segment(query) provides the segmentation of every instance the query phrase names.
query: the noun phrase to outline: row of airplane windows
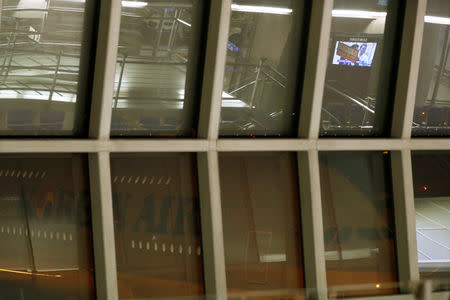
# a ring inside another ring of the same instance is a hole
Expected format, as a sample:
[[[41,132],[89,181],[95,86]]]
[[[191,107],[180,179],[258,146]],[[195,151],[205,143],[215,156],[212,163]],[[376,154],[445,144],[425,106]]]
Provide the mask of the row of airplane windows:
[[[182,254],[184,252],[190,255],[194,253],[198,256],[202,255],[201,254],[201,247],[199,246],[196,247],[191,245],[185,246],[181,244],[177,245],[172,243],[167,243],[161,242],[159,243],[155,241],[154,242],[138,240],[130,240],[130,247],[133,249],[144,249],[149,250],[153,249],[155,252],[160,251],[164,253],[166,252]],[[43,239],[69,241],[73,241],[73,237],[72,233],[62,232],[57,232],[42,230],[31,230],[31,237],[39,238]],[[23,229],[22,227],[8,226],[1,226],[0,232],[4,234],[16,236],[21,236],[28,237],[28,229]]]
[[[25,179],[43,179],[46,177],[47,173],[46,171],[34,170],[26,170],[6,169],[0,169],[0,177],[4,176],[5,177],[13,177]]]
[[[133,249],[145,249],[149,251],[152,250],[155,252],[169,253],[182,255],[184,253],[189,255],[193,254],[199,256],[201,255],[201,246],[184,245],[180,244],[178,246],[173,243],[169,243],[153,241],[153,242],[148,241],[136,240],[132,239],[128,245]],[[31,234],[31,237],[39,239],[44,239],[64,241],[74,241],[72,232],[56,232],[52,231],[40,230],[30,230]],[[21,227],[11,226],[6,226],[2,225],[0,231],[1,233],[12,236],[19,236],[28,237],[28,229],[24,229]]]
[[[113,183],[117,183],[138,184],[155,184],[159,185],[162,184],[169,185],[172,180],[172,176],[135,176],[137,177],[131,176],[115,176],[113,180]]]
[[[169,185],[172,181],[172,176],[115,176],[112,183],[145,184],[155,184],[159,185],[162,184]],[[47,173],[46,171],[34,170],[0,169],[0,177],[13,177],[25,179],[45,179]]]
[[[47,239],[53,240],[51,239],[67,241],[66,240],[72,241],[73,240],[73,236],[71,232],[57,232],[42,230],[30,230],[31,236],[32,237]],[[0,232],[3,234],[21,236],[25,236],[26,238],[29,234],[29,233],[28,229],[23,229],[22,227],[8,226],[1,226]]]
[[[169,185],[172,181],[172,176],[115,176],[112,183],[143,184],[154,184],[161,185],[159,184]],[[25,179],[45,179],[47,173],[46,171],[34,170],[0,169],[0,177],[13,177]]]
[[[153,248],[151,245],[152,243],[148,241],[144,241],[140,240],[139,241],[131,240],[130,245],[132,249],[139,249],[143,250],[145,249],[149,251],[152,250],[156,252],[160,250],[162,253],[169,252],[175,254],[177,253],[181,255],[185,252],[189,255],[193,254],[193,248],[195,248],[195,254],[200,257],[201,253],[201,246],[194,247],[190,246],[184,246],[184,248],[182,244],[177,245],[172,243],[168,244],[164,243],[153,242]]]

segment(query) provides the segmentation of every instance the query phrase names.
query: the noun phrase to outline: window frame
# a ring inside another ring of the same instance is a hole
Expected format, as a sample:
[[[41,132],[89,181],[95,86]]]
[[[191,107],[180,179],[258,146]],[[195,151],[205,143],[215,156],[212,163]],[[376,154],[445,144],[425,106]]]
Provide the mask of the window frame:
[[[312,0],[305,72],[310,75],[304,78],[301,99],[298,138],[280,139],[219,139],[218,134],[229,25],[232,0],[210,0],[209,17],[199,114],[198,134],[196,139],[110,139],[110,131],[115,71],[120,27],[121,1],[100,0],[100,4],[89,129],[89,137],[85,139],[70,138],[49,140],[45,138],[19,139],[8,138],[0,140],[0,153],[79,153],[89,153],[89,166],[92,212],[96,293],[98,299],[118,299],[110,170],[110,152],[189,152],[197,153],[206,299],[227,299],[218,159],[218,152],[241,151],[297,151],[300,197],[301,221],[304,251],[304,272],[307,294],[317,299],[327,299],[327,293],[320,185],[318,151],[352,151],[383,150],[391,152],[396,234],[396,248],[399,282],[419,281],[411,157],[411,150],[450,150],[450,138],[411,138],[411,128],[416,91],[426,5],[426,0],[405,1],[403,32],[401,39],[401,53],[397,78],[390,138],[335,138],[319,139],[319,134],[323,89],[325,77],[333,0]],[[410,291],[401,289],[402,295],[386,296],[382,298],[407,297],[412,300],[414,296]],[[443,293],[433,293],[433,297],[439,297]],[[444,292],[444,299],[450,292]]]

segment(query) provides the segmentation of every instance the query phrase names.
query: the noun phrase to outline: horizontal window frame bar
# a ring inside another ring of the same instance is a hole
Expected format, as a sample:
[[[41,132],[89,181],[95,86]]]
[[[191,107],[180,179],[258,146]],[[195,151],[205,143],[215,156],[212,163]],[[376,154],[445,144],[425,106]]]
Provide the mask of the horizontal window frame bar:
[[[143,152],[207,152],[209,143],[207,140],[159,140],[161,139],[153,140],[132,139],[103,141],[99,140],[32,140],[29,139],[25,140],[0,140],[0,153],[85,153],[108,152],[126,152],[130,153]]]
[[[383,138],[379,139],[375,138],[371,139],[365,138],[343,138],[339,139],[261,139],[257,140],[251,139],[249,140],[245,139],[223,139],[217,141],[217,151],[221,152],[244,151],[307,151],[311,150],[328,151],[366,151],[389,150],[450,150],[450,139],[445,138],[423,139],[401,139]]]
[[[415,151],[428,150],[450,150],[450,139],[446,138],[411,139],[373,139],[361,138],[357,139],[345,138],[341,139],[225,139],[217,140],[195,139],[117,139],[104,141],[88,139],[6,139],[0,140],[0,153],[84,153],[107,152],[127,152],[131,153],[142,152],[203,152],[214,151],[223,152],[274,151],[308,151],[312,150],[325,151],[365,151],[396,150],[411,150]]]

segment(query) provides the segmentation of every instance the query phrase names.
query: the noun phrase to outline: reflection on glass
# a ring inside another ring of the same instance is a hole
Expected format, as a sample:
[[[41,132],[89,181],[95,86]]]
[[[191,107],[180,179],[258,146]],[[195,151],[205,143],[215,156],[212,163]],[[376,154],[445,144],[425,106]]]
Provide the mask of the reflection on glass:
[[[282,0],[255,1],[243,0],[233,0],[232,8],[231,23],[227,48],[227,61],[225,73],[220,129],[220,136],[296,136],[298,125],[298,118],[297,113],[299,104],[297,86],[301,80],[298,75],[300,69],[299,58],[304,56],[303,49],[299,46],[306,34],[302,34],[306,1]]]
[[[450,181],[450,152],[435,152],[417,151],[413,152],[412,159],[415,199],[417,244],[418,250],[418,260],[421,279],[450,279],[450,189],[449,185]],[[449,284],[446,289],[450,289]]]
[[[86,8],[94,1],[79,1],[57,0],[3,0],[0,4],[1,11],[0,42],[0,135],[83,135],[87,126],[86,84],[87,80],[87,72],[90,56],[82,54],[89,51],[90,24],[92,20],[85,11],[92,15],[92,8]]]
[[[425,19],[420,66],[412,131],[412,135],[417,136],[450,135],[450,63],[449,56],[450,2],[447,0],[428,0]]]
[[[398,43],[399,39],[395,32],[399,21],[397,7],[401,1],[395,0],[360,0],[356,1],[342,0],[335,0],[334,4],[329,50],[328,64],[324,92],[320,135],[325,136],[372,135],[383,135],[387,132],[392,102],[392,87],[395,82],[394,65],[393,61],[396,54],[394,43]]]
[[[111,127],[111,135],[116,136],[124,135],[157,136],[195,136],[197,101],[199,97],[197,87],[202,68],[199,57],[201,52],[201,36],[204,0],[149,1],[134,2],[122,1],[122,10],[119,47],[113,102],[113,113]]]
[[[302,299],[303,278],[299,213],[299,204],[297,169],[297,162],[293,153],[222,153],[219,157],[224,238],[227,284],[229,299],[242,299],[243,295],[251,299]]]
[[[93,271],[90,205],[87,158],[81,155],[3,155],[0,158],[0,299],[43,300],[55,300],[66,299],[70,300],[95,298]]]
[[[330,296],[347,297],[389,294],[396,293],[395,283],[397,279],[394,246],[395,233],[393,215],[393,204],[391,187],[390,162],[388,152],[321,152],[320,156],[321,190],[323,213],[327,281]]]
[[[185,297],[192,299],[203,299],[202,255],[197,180],[195,157],[191,154],[112,154],[111,164],[115,233],[119,295],[120,299],[148,299],[155,298],[174,299]]]

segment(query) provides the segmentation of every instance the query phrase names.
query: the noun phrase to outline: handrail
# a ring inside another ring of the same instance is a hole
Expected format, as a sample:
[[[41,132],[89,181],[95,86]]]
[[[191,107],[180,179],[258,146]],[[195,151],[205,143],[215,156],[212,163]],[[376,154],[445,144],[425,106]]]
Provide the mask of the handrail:
[[[5,7],[0,10],[5,11],[9,11],[16,12],[27,11],[34,12],[32,11],[43,12],[68,12],[85,13],[85,11],[84,9],[70,8],[21,8],[9,7]]]
[[[340,120],[330,112],[323,107],[322,106],[322,111],[324,112],[335,120],[340,124],[342,123],[341,120]]]
[[[326,87],[330,89],[338,94],[342,96],[346,99],[351,101],[362,107],[364,109],[368,111],[373,114],[375,113],[375,110],[372,109],[366,105],[362,103],[356,99],[337,89],[327,84]]]

